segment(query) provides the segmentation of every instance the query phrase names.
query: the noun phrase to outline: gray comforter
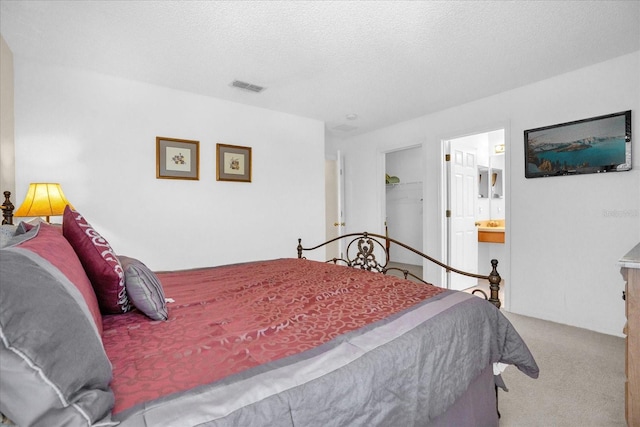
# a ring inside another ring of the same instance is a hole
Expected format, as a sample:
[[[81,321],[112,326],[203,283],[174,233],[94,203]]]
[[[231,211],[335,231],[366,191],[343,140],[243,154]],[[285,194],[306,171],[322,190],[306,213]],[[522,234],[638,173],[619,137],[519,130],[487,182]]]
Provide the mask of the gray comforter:
[[[480,372],[497,362],[513,365],[532,378],[538,377],[538,367],[528,348],[511,324],[493,305],[479,298],[462,292],[447,291],[411,309],[363,329],[346,334],[313,350],[252,369],[207,386],[154,401],[116,415],[122,426],[305,426],[401,426],[426,425],[443,413],[461,396]]]

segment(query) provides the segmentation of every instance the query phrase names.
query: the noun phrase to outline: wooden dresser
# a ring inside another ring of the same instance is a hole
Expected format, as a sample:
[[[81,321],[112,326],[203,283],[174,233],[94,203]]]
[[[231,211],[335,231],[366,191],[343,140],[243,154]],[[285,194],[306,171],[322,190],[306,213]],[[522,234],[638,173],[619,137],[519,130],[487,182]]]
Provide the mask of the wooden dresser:
[[[619,260],[621,272],[626,283],[625,293],[627,322],[624,329],[626,336],[626,374],[627,380],[625,386],[626,419],[629,427],[640,427],[640,243]]]

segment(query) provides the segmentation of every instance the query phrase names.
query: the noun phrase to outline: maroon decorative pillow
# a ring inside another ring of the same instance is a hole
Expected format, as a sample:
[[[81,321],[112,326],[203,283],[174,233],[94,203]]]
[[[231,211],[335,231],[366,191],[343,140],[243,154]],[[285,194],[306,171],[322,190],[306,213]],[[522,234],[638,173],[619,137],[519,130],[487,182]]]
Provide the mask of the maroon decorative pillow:
[[[124,272],[118,259],[108,242],[90,225],[82,215],[66,206],[63,216],[63,234],[75,251],[83,266],[94,288],[101,311],[106,314],[117,314],[131,311],[131,306],[127,296],[125,285]]]

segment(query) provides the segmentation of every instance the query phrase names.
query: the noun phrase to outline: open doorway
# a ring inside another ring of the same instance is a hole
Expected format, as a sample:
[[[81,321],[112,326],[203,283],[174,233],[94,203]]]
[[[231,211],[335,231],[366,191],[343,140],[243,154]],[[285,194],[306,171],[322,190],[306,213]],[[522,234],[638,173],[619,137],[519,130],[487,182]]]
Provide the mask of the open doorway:
[[[387,235],[418,250],[423,252],[423,186],[424,166],[422,151],[422,146],[414,146],[385,153],[384,159],[385,167],[385,231]],[[408,270],[422,278],[423,259],[411,252],[397,248],[390,250],[389,255],[392,266]]]
[[[446,155],[444,164],[443,185],[443,203],[446,208],[445,229],[443,246],[447,264],[462,270],[483,274],[489,274],[491,268],[490,259],[498,259],[502,266],[507,264],[505,245],[506,213],[506,191],[505,130],[501,128],[496,130],[443,140],[443,149]],[[478,286],[477,280],[449,272],[445,278],[448,289],[467,290]]]

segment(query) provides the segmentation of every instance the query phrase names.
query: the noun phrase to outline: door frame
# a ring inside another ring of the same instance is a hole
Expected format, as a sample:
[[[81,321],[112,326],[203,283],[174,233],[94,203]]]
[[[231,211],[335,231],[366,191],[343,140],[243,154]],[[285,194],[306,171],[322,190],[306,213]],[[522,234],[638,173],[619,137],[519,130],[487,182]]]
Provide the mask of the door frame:
[[[439,214],[441,255],[448,261],[449,240],[448,220],[445,212],[449,205],[448,168],[445,155],[449,153],[448,141],[455,139],[473,135],[491,132],[500,129],[504,129],[505,157],[504,177],[505,183],[505,250],[505,260],[499,260],[498,270],[502,279],[501,289],[504,293],[503,307],[507,310],[510,308],[511,296],[510,282],[511,272],[511,237],[510,228],[512,223],[511,218],[511,207],[512,199],[511,195],[512,181],[511,160],[512,151],[510,122],[506,120],[487,125],[458,132],[453,132],[441,135],[439,139],[441,148],[440,155],[440,176],[439,189],[440,197],[439,204],[441,208]],[[449,274],[441,268],[441,282],[449,287]]]

